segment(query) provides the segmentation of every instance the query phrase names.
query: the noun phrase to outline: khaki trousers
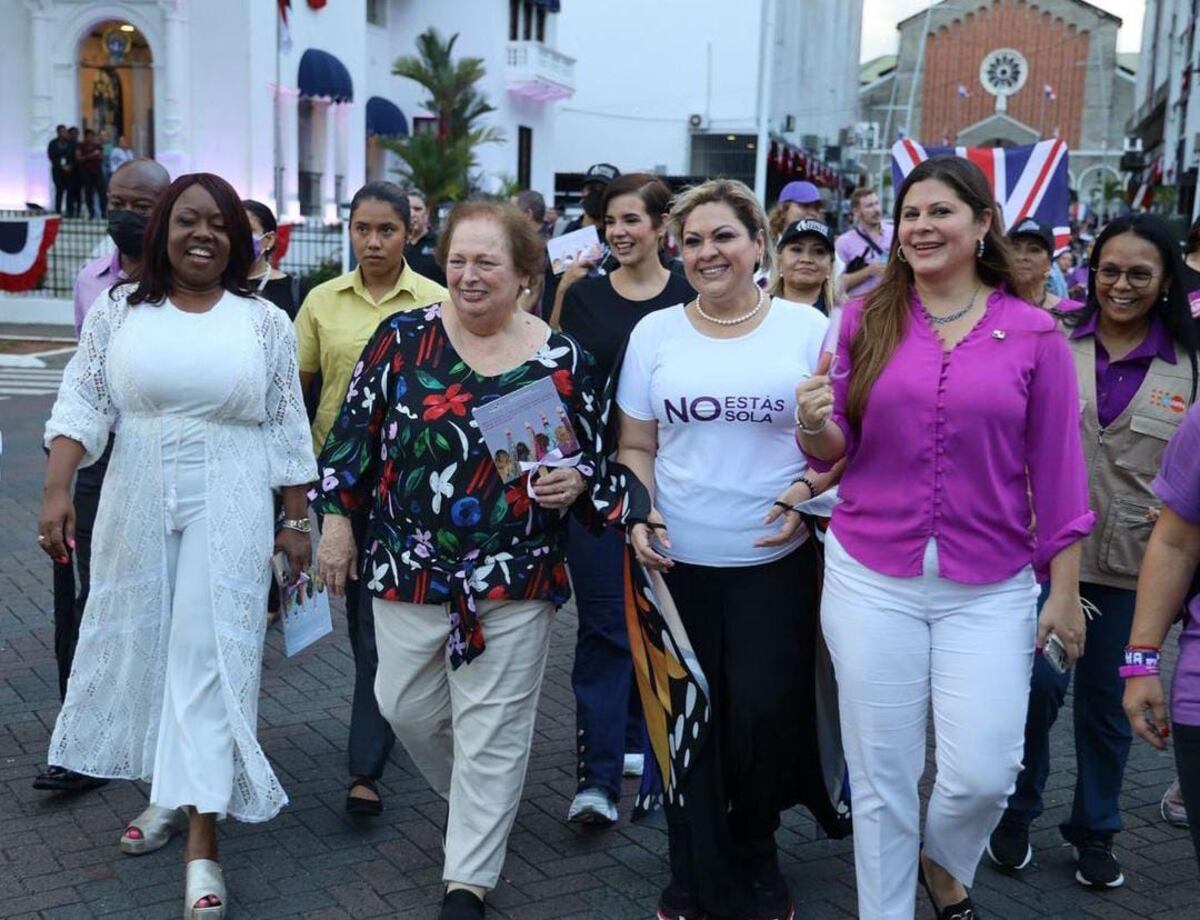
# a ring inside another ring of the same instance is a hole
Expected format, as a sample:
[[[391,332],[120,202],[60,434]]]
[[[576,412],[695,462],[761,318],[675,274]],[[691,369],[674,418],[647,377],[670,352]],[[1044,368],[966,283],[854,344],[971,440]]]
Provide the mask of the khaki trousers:
[[[498,880],[523,787],[548,649],[554,604],[546,601],[476,601],[487,644],[484,654],[452,671],[445,648],[450,625],[446,606],[392,602],[373,599],[379,664],[374,687],[380,710],[431,787],[449,803],[443,880],[492,889]]]

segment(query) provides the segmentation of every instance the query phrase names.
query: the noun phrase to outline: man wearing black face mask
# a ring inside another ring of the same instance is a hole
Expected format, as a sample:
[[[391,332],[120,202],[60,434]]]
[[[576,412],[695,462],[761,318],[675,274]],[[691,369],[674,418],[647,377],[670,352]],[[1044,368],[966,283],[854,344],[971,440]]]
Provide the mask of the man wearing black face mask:
[[[111,175],[107,191],[108,233],[118,248],[110,255],[104,255],[84,265],[76,279],[74,297],[76,331],[79,336],[86,313],[113,285],[137,278],[141,265],[145,229],[150,214],[171,183],[166,169],[152,159],[134,159],[123,164]],[[107,448],[96,463],[77,471],[73,502],[76,510],[75,541],[71,559],[63,564],[54,563],[55,652],[59,677],[60,695],[64,698],[79,631],[79,626],[90,586],[91,538],[102,484],[114,441],[111,434]],[[34,789],[78,792],[105,784],[107,780],[88,777],[57,766],[50,766],[34,779]],[[76,593],[76,567],[79,587]]]
[[[614,165],[606,163],[593,164],[586,172],[581,192],[581,204],[584,214],[568,223],[563,232],[568,233],[586,226],[602,224],[603,216],[601,212],[603,196],[608,184],[620,175],[620,171]]]

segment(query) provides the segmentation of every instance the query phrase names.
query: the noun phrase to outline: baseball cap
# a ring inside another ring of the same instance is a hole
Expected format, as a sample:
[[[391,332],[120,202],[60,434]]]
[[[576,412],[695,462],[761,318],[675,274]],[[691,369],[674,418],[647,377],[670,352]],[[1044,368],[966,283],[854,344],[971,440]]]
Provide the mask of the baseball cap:
[[[821,194],[815,185],[811,182],[799,180],[787,183],[782,190],[778,199],[778,203],[795,202],[801,204],[809,204],[822,201]]]
[[[607,163],[597,163],[589,167],[584,175],[583,184],[595,183],[600,184],[607,185],[614,179],[620,176],[620,172],[618,168],[611,164]]]
[[[777,250],[781,251],[791,241],[801,236],[810,235],[819,237],[832,251],[835,247],[833,236],[828,226],[822,221],[810,218],[805,218],[793,222],[787,226],[781,235],[777,244]]]
[[[1010,239],[1015,239],[1019,237],[1027,237],[1034,238],[1040,241],[1048,253],[1053,254],[1055,249],[1055,236],[1049,227],[1033,218],[1026,218],[1016,225],[1008,234]]]

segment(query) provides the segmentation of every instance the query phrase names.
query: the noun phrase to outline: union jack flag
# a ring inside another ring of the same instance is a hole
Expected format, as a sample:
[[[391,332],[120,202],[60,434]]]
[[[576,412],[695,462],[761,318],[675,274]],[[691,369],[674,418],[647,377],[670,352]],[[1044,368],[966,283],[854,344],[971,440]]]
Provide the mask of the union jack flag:
[[[1070,239],[1069,216],[1068,149],[1063,139],[1045,140],[1032,145],[1001,148],[925,147],[909,138],[903,138],[892,147],[892,166],[893,188],[899,189],[904,179],[916,165],[932,156],[955,155],[968,159],[980,167],[991,183],[996,200],[1002,212],[1004,229],[1011,228],[1027,217],[1033,217],[1053,229],[1057,248],[1066,246]]]

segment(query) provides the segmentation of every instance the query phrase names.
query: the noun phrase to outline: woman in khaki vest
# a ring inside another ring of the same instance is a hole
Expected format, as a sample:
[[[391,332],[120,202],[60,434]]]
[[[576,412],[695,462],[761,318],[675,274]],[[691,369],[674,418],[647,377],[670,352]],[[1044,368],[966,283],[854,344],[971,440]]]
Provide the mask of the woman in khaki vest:
[[[1112,846],[1113,835],[1121,829],[1118,800],[1132,735],[1122,707],[1123,681],[1118,675],[1133,616],[1136,582],[1143,554],[1161,503],[1150,488],[1164,450],[1197,394],[1197,332],[1190,315],[1177,244],[1165,222],[1155,216],[1137,215],[1115,219],[1098,235],[1090,264],[1087,305],[1062,317],[1074,353],[1080,390],[1082,437],[1089,471],[1089,503],[1100,521],[1083,545],[1080,594],[1100,611],[1088,625],[1086,653],[1075,666],[1074,719],[1077,777],[1071,816],[1059,829],[1076,850],[1076,881],[1101,889],[1121,886],[1125,880]],[[1004,816],[989,842],[988,854],[999,867],[1012,871],[1023,869],[1032,861],[1028,827],[1043,809],[1042,794],[1050,766],[1049,735],[1070,681],[1070,672],[1060,675],[1040,655],[1034,666],[1027,722],[1024,765]]]

